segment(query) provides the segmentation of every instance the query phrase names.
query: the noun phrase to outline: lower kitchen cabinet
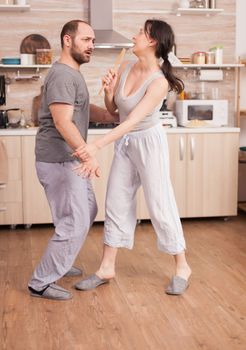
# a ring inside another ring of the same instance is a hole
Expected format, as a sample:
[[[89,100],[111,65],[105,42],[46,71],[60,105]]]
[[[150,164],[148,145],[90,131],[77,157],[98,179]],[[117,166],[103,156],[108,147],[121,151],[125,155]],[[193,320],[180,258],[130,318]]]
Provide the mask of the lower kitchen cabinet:
[[[238,151],[239,137],[238,133],[191,133],[185,134],[168,134],[168,138],[170,153],[170,168],[171,176],[177,203],[181,217],[200,217],[223,216],[232,216],[237,214],[238,160]]]
[[[182,133],[179,132],[175,133],[168,133],[167,138],[168,138],[170,165],[170,174],[180,217],[184,218],[201,217],[232,216],[237,215],[238,164],[238,156],[239,134],[234,132],[229,133],[205,133]],[[141,193],[141,210],[139,214],[142,219],[149,218],[143,195]]]
[[[23,210],[24,224],[47,223],[51,223],[52,221],[50,210],[43,187],[40,184],[37,177],[35,167],[35,156],[34,152],[35,144],[35,136],[22,136],[22,161],[23,165],[22,169],[23,181]],[[92,182],[96,197],[98,206],[98,213],[95,221],[104,221],[105,213],[105,204],[106,186],[112,160],[114,145],[109,145],[98,153],[98,159],[101,171],[101,175],[100,178],[93,179]],[[101,135],[88,135],[88,142],[92,142]]]
[[[177,130],[167,132],[170,160],[170,173],[179,213],[182,218],[191,217],[232,216],[237,214],[238,151],[239,133],[235,132],[184,132]],[[52,219],[48,203],[44,191],[37,178],[35,167],[35,156],[34,152],[35,142],[35,135],[29,136],[7,136],[1,137],[8,156],[9,180],[7,184],[0,186],[0,224],[8,224],[13,225],[20,224],[51,223]],[[94,189],[98,205],[98,214],[95,221],[103,221],[105,216],[105,197],[108,177],[113,157],[114,145],[109,145],[100,151],[97,156],[101,170],[101,177],[91,181]],[[137,192],[137,219],[149,219],[149,214],[146,206],[142,188]],[[102,135],[89,135],[88,142],[92,142]]]
[[[22,168],[21,140],[21,136],[1,136],[1,141],[6,151],[8,160],[7,164],[1,164],[1,166],[8,166],[8,182],[5,184],[1,184],[0,189],[0,224],[5,225],[14,225],[23,223],[22,198],[22,176],[21,172]]]

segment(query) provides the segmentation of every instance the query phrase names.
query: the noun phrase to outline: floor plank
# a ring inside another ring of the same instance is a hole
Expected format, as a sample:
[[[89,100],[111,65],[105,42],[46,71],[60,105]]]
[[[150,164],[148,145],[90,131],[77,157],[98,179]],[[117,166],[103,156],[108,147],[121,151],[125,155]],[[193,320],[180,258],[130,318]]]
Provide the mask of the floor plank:
[[[28,230],[21,228],[12,231],[6,227],[0,227],[0,313],[1,317],[0,330],[0,350],[59,350],[176,350],[180,349],[185,350],[240,350],[246,348],[245,324],[246,310],[246,214],[242,212],[239,216],[225,221],[219,218],[182,220],[187,244],[187,256],[193,272],[189,287],[185,295],[178,297],[169,296],[164,293],[164,289],[173,273],[173,258],[157,250],[155,233],[149,221],[137,226],[134,249],[130,251],[125,249],[119,251],[117,262],[117,277],[108,284],[90,292],[81,292],[74,290],[73,286],[79,278],[66,277],[60,280],[60,285],[73,291],[74,299],[64,302],[58,302],[29,297],[26,286],[34,267],[39,260],[53,231],[53,227],[48,225],[35,226]],[[101,257],[103,225],[95,223],[89,234],[84,246],[76,260],[76,265],[82,268],[85,276],[97,270]]]

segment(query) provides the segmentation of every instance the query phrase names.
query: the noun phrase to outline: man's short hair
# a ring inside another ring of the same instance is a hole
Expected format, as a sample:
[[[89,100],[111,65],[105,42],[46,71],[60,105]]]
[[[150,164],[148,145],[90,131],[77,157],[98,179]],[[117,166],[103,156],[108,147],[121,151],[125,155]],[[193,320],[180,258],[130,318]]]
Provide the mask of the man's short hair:
[[[64,35],[68,35],[72,37],[73,39],[76,35],[76,31],[77,33],[79,23],[83,23],[88,24],[87,22],[80,20],[74,20],[67,22],[63,27],[60,36],[61,42],[61,46],[63,49],[64,43],[64,39],[63,41]]]

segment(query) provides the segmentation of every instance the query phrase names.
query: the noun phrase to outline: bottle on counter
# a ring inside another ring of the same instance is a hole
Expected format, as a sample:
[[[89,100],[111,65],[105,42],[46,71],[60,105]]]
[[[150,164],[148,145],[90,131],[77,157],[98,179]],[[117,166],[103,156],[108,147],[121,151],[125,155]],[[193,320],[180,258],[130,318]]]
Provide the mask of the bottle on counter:
[[[223,64],[223,46],[221,45],[216,45],[216,46],[211,48],[210,50],[209,48],[209,51],[214,52],[215,58],[215,64],[219,65]]]
[[[215,64],[215,52],[213,51],[208,51],[207,53],[206,51],[205,63],[208,64]]]
[[[21,110],[21,111],[20,126],[24,128],[26,126],[26,122],[25,115],[23,110]]]

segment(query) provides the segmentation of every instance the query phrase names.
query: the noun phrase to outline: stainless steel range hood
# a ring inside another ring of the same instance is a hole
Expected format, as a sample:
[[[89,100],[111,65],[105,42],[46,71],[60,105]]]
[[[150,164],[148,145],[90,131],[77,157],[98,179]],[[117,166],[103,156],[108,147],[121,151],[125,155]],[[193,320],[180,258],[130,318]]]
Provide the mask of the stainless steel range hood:
[[[95,44],[95,48],[128,48],[133,46],[132,42],[128,39],[124,37],[124,36],[113,30],[113,26],[112,13],[113,10],[112,5],[112,0],[89,0],[89,12],[90,24],[94,30],[96,38]]]

